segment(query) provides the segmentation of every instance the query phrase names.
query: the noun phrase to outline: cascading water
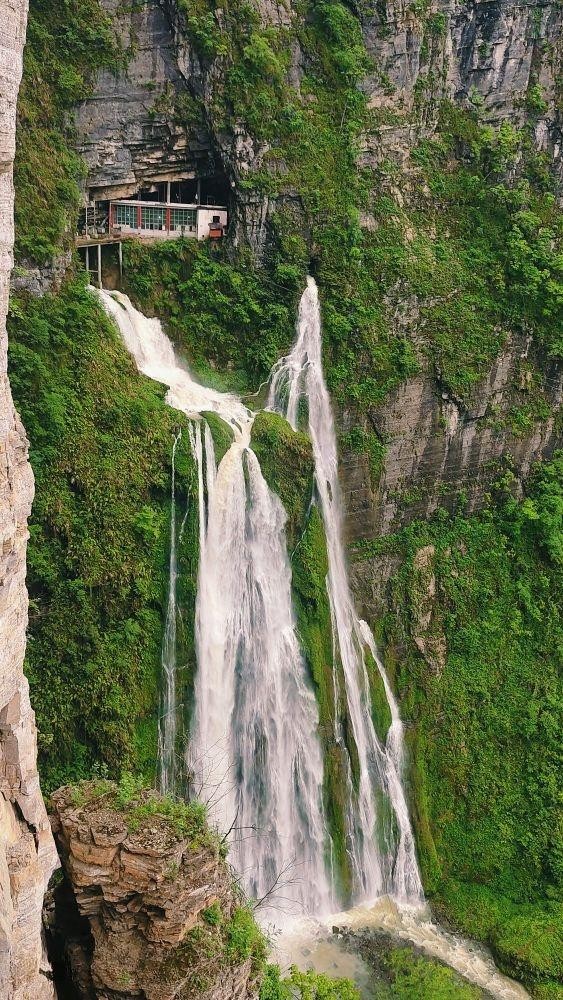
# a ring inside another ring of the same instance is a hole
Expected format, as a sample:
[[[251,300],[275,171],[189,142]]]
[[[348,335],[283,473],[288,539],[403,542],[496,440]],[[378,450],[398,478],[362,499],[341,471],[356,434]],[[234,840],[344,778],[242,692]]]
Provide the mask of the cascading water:
[[[317,738],[318,714],[296,638],[284,528],[285,514],[279,499],[268,489],[250,445],[252,415],[237,397],[199,386],[178,360],[158,321],[143,317],[121,293],[98,292],[142,373],[169,386],[167,402],[190,417],[189,436],[198,474],[200,557],[196,619],[197,670],[195,730],[189,759],[200,792],[224,830],[234,826],[233,857],[246,886],[254,896],[262,896],[289,863],[277,905],[319,916],[333,903],[324,863],[328,837],[321,804],[322,762]],[[291,960],[339,975],[342,958],[328,929],[335,923],[378,927],[444,961],[500,1000],[525,1000],[527,992],[501,975],[487,956],[432,924],[423,907],[396,905],[423,899],[401,775],[404,755],[402,726],[397,705],[368,626],[356,615],[348,583],[343,546],[334,425],[322,368],[320,311],[316,286],[310,278],[300,305],[297,344],[273,371],[269,403],[297,427],[301,399],[306,401],[315,461],[317,491],[325,526],[329,559],[327,587],[331,605],[336,660],[341,664],[345,690],[339,692],[339,676],[335,669],[335,693],[345,698],[361,768],[359,789],[349,788],[349,838],[359,897],[392,891],[397,902],[381,899],[374,908],[359,909],[304,930],[298,922],[279,941],[281,958],[286,948]],[[175,646],[177,555],[184,520],[176,541],[175,440],[173,462],[170,591],[163,659],[164,700],[170,710],[176,701]],[[392,719],[384,748],[374,732],[369,707],[366,650],[372,655],[385,688]],[[388,852],[377,853],[375,836],[377,792],[384,791],[393,807],[398,833]],[[162,761],[169,790],[174,786],[177,711],[169,714],[164,704],[161,734]],[[217,468],[210,428],[199,415],[214,410],[232,427],[235,441]],[[317,958],[318,941],[329,954]]]
[[[189,762],[196,790],[222,831],[232,831],[231,857],[252,897],[262,899],[275,889],[274,906],[285,912],[327,912],[333,903],[325,863],[328,837],[322,804],[323,766],[318,736],[318,711],[299,644],[291,598],[291,573],[285,538],[286,514],[280,501],[269,489],[250,445],[253,415],[234,395],[218,393],[197,384],[177,358],[158,320],[144,318],[123,294],[100,291],[102,302],[115,321],[141,372],[169,386],[167,402],[193,419],[209,409],[219,414],[233,429],[234,441],[216,469],[211,431],[199,420],[191,427],[190,439],[198,470],[200,557],[196,618],[197,674],[195,684],[195,712]]]
[[[298,428],[301,401],[306,403],[308,426],[313,446],[316,487],[326,533],[329,567],[327,586],[333,622],[336,691],[344,700],[356,750],[358,775],[354,779],[350,760],[348,768],[348,832],[357,899],[369,899],[388,893],[405,902],[420,902],[423,897],[412,832],[401,777],[403,754],[402,728],[397,707],[368,626],[358,618],[349,587],[343,542],[336,436],[329,395],[323,376],[321,315],[317,286],[310,277],[300,304],[295,345],[288,356],[280,360],[273,370],[267,407],[283,414],[294,429]],[[369,684],[365,656],[366,647],[374,657],[384,684],[392,716],[392,723],[384,747],[378,739],[371,716]],[[376,804],[382,791],[391,801],[398,833],[388,826],[384,833],[384,846],[378,838],[378,812]],[[339,684],[339,666],[342,672],[343,686]],[[337,736],[341,743],[344,738],[341,731]]]
[[[255,454],[249,449],[243,433],[220,463],[213,487],[207,491],[207,531],[200,563],[196,626],[199,670],[196,679],[196,708],[192,740],[193,768],[199,778],[199,796],[209,800],[221,830],[235,824],[232,855],[254,899],[264,897],[280,877],[283,898],[309,912],[328,910],[330,897],[324,863],[325,827],[321,809],[322,759],[317,737],[318,718],[315,697],[307,682],[306,669],[297,639],[291,599],[291,577],[284,530],[286,515],[280,500],[268,489]]]
[[[169,562],[168,601],[161,661],[163,683],[161,701],[161,713],[159,723],[159,789],[164,794],[175,794],[177,787],[177,724],[178,710],[176,692],[177,670],[177,537],[176,510],[176,450],[181,437],[181,431],[174,440],[172,455],[170,552]]]

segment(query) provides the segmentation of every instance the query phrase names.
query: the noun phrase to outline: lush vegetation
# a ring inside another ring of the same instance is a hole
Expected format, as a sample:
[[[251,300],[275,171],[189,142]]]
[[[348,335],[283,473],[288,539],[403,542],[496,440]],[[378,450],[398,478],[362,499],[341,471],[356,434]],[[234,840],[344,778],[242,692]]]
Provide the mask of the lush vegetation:
[[[562,462],[560,458],[540,468],[531,482],[529,495],[520,503],[511,498],[509,478],[500,483],[498,496],[488,511],[468,519],[439,516],[429,523],[416,523],[383,543],[385,548],[401,556],[401,568],[395,580],[391,610],[382,625],[388,663],[400,693],[403,714],[408,721],[413,783],[412,799],[425,886],[439,910],[470,934],[490,942],[501,965],[531,984],[561,977],[562,854],[558,795],[562,709],[558,668],[562,638],[559,605],[562,563],[560,545],[563,521]],[[443,672],[416,650],[413,640],[419,633],[419,601],[429,585],[417,556],[424,548],[432,554],[428,572],[436,583],[429,633],[443,638],[448,653]]]
[[[360,944],[362,955],[373,974],[369,984],[369,992],[361,993],[348,979],[336,980],[314,972],[304,972],[294,969],[288,977],[283,978],[276,967],[267,967],[260,995],[260,1000],[360,1000],[360,996],[369,996],[374,1000],[457,1000],[481,1000],[485,994],[477,987],[470,985],[449,968],[438,962],[416,954],[413,949],[406,947],[391,947],[388,941],[377,942],[367,939]]]
[[[87,96],[93,75],[100,67],[117,68],[124,60],[117,48],[110,18],[98,0],[60,0],[54,5],[48,0],[31,0],[30,5],[23,77],[18,106],[18,141],[15,171],[16,195],[16,249],[18,256],[44,263],[70,245],[79,204],[79,185],[84,176],[84,165],[74,149],[73,117],[76,104]]]
[[[325,975],[312,972],[301,972],[294,968],[290,975],[282,979],[278,967],[271,966],[266,969],[265,977],[260,992],[260,1000],[360,1000],[360,994],[351,981],[345,979],[335,980]]]
[[[139,376],[101,306],[79,278],[68,281],[57,295],[37,299],[13,298],[10,319],[10,374],[14,395],[31,441],[31,459],[36,479],[36,497],[30,527],[28,583],[31,601],[27,670],[40,730],[40,757],[44,786],[47,791],[66,781],[87,776],[94,761],[105,761],[113,774],[127,768],[152,773],[155,759],[160,650],[166,604],[171,456],[174,438],[183,419],[164,404],[164,389]],[[186,433],[177,453],[178,494],[185,497],[191,483],[192,469]]]
[[[481,989],[466,982],[451,969],[438,962],[418,954],[411,947],[389,947],[388,941],[366,941],[362,946],[362,954],[375,974],[374,1000],[418,1000],[423,997],[432,1000],[481,1000],[485,995]]]

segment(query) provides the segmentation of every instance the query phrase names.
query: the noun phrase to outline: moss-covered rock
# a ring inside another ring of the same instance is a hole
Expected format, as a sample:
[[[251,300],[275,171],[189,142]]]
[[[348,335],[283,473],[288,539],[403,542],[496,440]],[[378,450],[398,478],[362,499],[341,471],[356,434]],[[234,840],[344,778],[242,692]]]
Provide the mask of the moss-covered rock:
[[[364,652],[366,666],[370,687],[372,717],[376,733],[381,743],[385,745],[387,734],[392,722],[392,716],[385,689],[384,683],[377,665],[370,650],[366,648]]]
[[[516,502],[499,486],[496,502],[486,511],[470,518],[440,516],[429,523],[415,523],[388,542],[403,561],[392,587],[390,612],[385,618],[383,643],[391,659],[407,733],[414,823],[425,888],[439,913],[469,935],[489,942],[502,969],[530,985],[557,981],[562,976],[558,904],[560,897],[561,862],[558,809],[555,796],[561,706],[558,674],[560,555],[555,539],[559,529],[561,488],[557,462],[544,464],[532,479],[526,499]],[[432,669],[414,641],[412,608],[420,590],[420,553],[432,551],[435,580],[432,611],[443,627],[447,650],[441,674]]]
[[[210,429],[214,445],[216,461],[218,465],[234,441],[234,433],[232,429],[217,413],[210,411],[203,411],[202,417],[207,423]]]
[[[281,499],[288,516],[287,532],[289,550],[293,550],[298,543],[300,533],[305,526],[308,509],[312,500],[314,484],[314,463],[310,438],[306,434],[294,431],[286,420],[279,414],[263,411],[256,416],[252,429],[251,445],[257,456],[264,476],[270,487]]]

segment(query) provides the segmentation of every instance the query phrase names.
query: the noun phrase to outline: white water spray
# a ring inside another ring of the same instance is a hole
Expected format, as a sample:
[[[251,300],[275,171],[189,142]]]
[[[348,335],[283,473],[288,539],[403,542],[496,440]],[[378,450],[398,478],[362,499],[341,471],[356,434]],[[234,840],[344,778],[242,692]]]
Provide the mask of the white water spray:
[[[278,362],[273,371],[268,407],[285,415],[294,430],[298,428],[301,401],[306,403],[308,426],[313,446],[316,486],[326,532],[329,566],[327,585],[333,622],[336,689],[345,700],[345,710],[351,724],[351,736],[357,752],[357,774],[354,781],[351,761],[348,770],[348,821],[349,847],[355,878],[355,896],[358,901],[388,894],[406,902],[420,902],[423,896],[409,816],[401,780],[403,753],[402,727],[397,707],[368,626],[358,618],[350,591],[344,552],[336,436],[329,395],[323,376],[321,317],[317,286],[310,277],[300,304],[296,342],[290,354]],[[393,720],[384,746],[378,741],[371,715],[369,684],[365,658],[366,646],[374,657],[384,684]],[[381,823],[376,804],[381,791],[389,797],[398,830],[397,836],[388,828],[381,843]],[[342,668],[344,691],[338,691],[338,663]]]
[[[159,725],[159,787],[162,794],[175,794],[177,787],[177,760],[178,710],[176,690],[177,686],[177,586],[178,567],[177,544],[176,503],[176,450],[181,437],[181,431],[174,440],[172,458],[169,576],[168,587],[168,601],[161,660],[163,684]]]
[[[280,500],[269,489],[250,445],[253,416],[237,397],[201,387],[179,361],[158,320],[150,320],[134,309],[126,295],[101,291],[100,295],[142,373],[169,386],[168,403],[193,418],[212,409],[233,429],[234,441],[217,468],[209,425],[198,422],[191,427],[190,440],[198,471],[200,554],[196,616],[197,675],[195,685],[195,713],[189,761],[195,787],[222,832],[232,831],[231,856],[249,893],[257,900],[265,897],[276,918],[303,912],[328,912],[333,902],[324,860],[328,838],[322,805],[323,765],[318,736],[318,710],[296,634],[296,626],[291,598],[291,573],[285,538],[286,515]]]

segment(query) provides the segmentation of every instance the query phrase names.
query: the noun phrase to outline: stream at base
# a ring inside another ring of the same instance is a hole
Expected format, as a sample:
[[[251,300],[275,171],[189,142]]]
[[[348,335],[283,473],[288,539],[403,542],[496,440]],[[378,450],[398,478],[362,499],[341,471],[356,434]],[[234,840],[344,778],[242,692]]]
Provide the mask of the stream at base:
[[[400,905],[389,897],[382,897],[374,902],[318,920],[302,917],[273,937],[273,959],[286,972],[293,964],[303,971],[311,969],[335,978],[350,978],[356,983],[364,1000],[373,1000],[374,973],[351,945],[345,943],[342,935],[348,932],[359,935],[382,935],[398,946],[409,944],[418,952],[429,958],[435,959],[450,967],[467,981],[479,987],[495,1000],[529,1000],[530,996],[524,987],[500,972],[489,952],[478,944],[447,931],[433,922],[428,907]]]

